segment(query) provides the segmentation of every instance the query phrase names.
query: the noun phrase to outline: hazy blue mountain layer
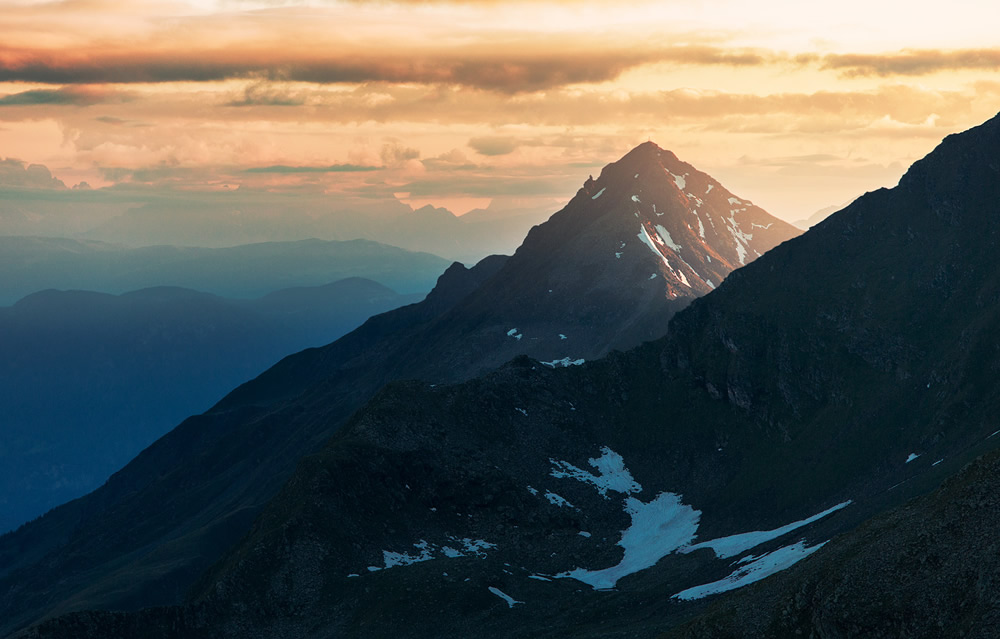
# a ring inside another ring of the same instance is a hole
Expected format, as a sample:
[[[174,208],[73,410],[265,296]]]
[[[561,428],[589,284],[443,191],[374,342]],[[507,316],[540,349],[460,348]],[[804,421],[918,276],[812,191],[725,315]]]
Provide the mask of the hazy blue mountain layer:
[[[168,246],[133,248],[99,242],[33,237],[0,237],[0,304],[8,305],[31,293],[47,289],[75,289],[117,294],[157,286],[178,286],[227,297],[246,298],[259,297],[279,289],[303,286],[319,286],[350,277],[369,278],[403,294],[427,292],[450,262],[433,255],[412,252],[366,240],[339,242],[308,240],[293,242],[270,242],[215,249]]]
[[[118,296],[84,291],[42,291],[0,310],[0,426],[3,436],[0,458],[0,530],[7,531],[57,505],[91,491],[184,416],[204,410],[229,389],[267,368],[288,353],[327,343],[355,328],[371,315],[420,300],[421,295],[400,295],[374,281],[351,277],[325,286],[279,290],[257,299],[235,300],[185,289],[164,287],[140,290]]]

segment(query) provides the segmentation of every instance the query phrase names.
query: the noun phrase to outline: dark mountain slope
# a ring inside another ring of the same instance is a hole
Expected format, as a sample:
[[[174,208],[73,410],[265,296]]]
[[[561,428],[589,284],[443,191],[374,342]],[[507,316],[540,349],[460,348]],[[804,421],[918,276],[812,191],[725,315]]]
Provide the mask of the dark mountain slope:
[[[379,316],[333,344],[294,355],[236,391],[203,416],[190,419],[148,449],[94,494],[65,506],[12,535],[0,539],[0,591],[10,593],[0,600],[0,631],[8,631],[48,615],[89,607],[118,609],[177,602],[196,576],[244,533],[250,519],[275,494],[303,454],[317,451],[351,414],[389,380],[418,377],[435,382],[460,381],[525,352],[559,367],[662,335],[672,313],[711,287],[704,279],[720,278],[743,256],[748,259],[798,232],[748,204],[732,205],[725,189],[654,145],[645,144],[605,170],[597,181],[591,181],[549,222],[533,229],[523,247],[509,260],[486,259],[469,272],[458,264],[448,270],[425,302]],[[699,213],[668,169],[704,182],[723,200]],[[682,229],[699,219],[726,229],[725,215],[736,231],[687,236]],[[772,227],[754,234],[737,230],[758,221]]]
[[[187,609],[141,613],[151,623],[184,614],[190,630],[235,637],[654,636],[704,609],[704,598],[753,582],[810,554],[833,536],[932,487],[952,469],[992,446],[1000,389],[994,381],[999,367],[1000,271],[996,264],[1000,186],[1000,124],[1000,118],[944,141],[935,152],[913,166],[897,188],[869,194],[799,238],[779,246],[676,317],[665,339],[576,368],[553,370],[524,358],[487,377],[450,387],[413,383],[389,385],[317,454],[306,459],[256,521],[249,535],[202,579]],[[318,387],[300,401],[303,407],[322,405],[323,389]]]
[[[354,278],[318,287],[288,289],[254,300],[233,300],[185,289],[162,287],[132,292],[119,296],[83,291],[43,291],[24,298],[12,307],[0,308],[0,402],[0,432],[5,433],[0,455],[0,528],[4,533],[56,506],[90,491],[185,416],[205,409],[223,393],[292,352],[332,341],[362,323],[367,317],[418,300],[419,296],[401,296],[374,281]]]
[[[994,451],[968,466],[934,492],[881,515],[833,541],[815,555],[781,575],[722,600],[705,615],[673,631],[662,638],[729,638],[810,636],[828,639],[906,637],[910,638],[967,637],[971,639],[995,637],[1000,619],[1000,600],[995,579],[1000,570],[996,533],[1000,521],[1000,455]]]

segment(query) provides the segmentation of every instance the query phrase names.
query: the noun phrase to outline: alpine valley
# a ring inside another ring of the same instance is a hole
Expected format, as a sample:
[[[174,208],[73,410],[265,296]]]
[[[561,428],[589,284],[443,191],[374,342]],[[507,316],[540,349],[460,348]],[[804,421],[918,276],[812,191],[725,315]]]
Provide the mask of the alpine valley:
[[[490,256],[469,269],[456,262],[441,275],[434,290],[421,302],[379,315],[332,344],[288,357],[257,378],[236,389],[205,414],[188,419],[143,452],[95,492],[56,509],[0,539],[0,629],[4,635],[48,619],[60,628],[66,613],[82,610],[135,610],[160,605],[164,615],[185,615],[192,593],[201,593],[236,549],[257,534],[256,523],[281,501],[291,514],[300,504],[285,497],[286,484],[343,437],[358,443],[354,413],[375,395],[374,410],[400,389],[417,393],[415,403],[399,417],[419,419],[426,409],[424,395],[448,397],[466,387],[444,385],[467,381],[492,388],[497,379],[519,379],[526,370],[564,381],[608,366],[599,358],[663,336],[674,313],[721,284],[730,272],[800,233],[656,145],[643,144],[587,182],[565,208],[531,231],[513,257]],[[424,463],[400,469],[378,446],[363,444],[363,450],[334,454],[366,467],[334,480],[344,498],[365,500],[356,482],[371,486],[368,504],[344,516],[342,523],[357,534],[344,549],[336,549],[345,569],[336,572],[337,590],[348,574],[381,564],[386,535],[403,540],[398,553],[402,559],[416,542],[385,512],[409,488],[434,490],[438,469]],[[577,510],[557,507],[541,494],[537,499],[521,484],[512,492],[480,473],[485,459],[497,473],[520,472],[504,461],[514,450],[496,443],[458,471],[440,503],[419,507],[411,524],[422,527],[426,516],[464,517],[471,526],[478,500],[496,516],[515,516],[515,510],[541,500],[539,525],[555,535],[553,524]],[[488,413],[472,402],[464,407],[466,436],[489,437],[494,419],[516,416],[520,427],[540,419],[537,409],[508,404],[501,390],[489,390],[476,401],[496,402]],[[428,540],[427,553],[448,553],[478,568],[493,564],[495,539],[468,531],[454,541]],[[442,455],[464,457],[467,443],[430,424],[399,441],[446,437],[436,443]],[[190,636],[228,622],[205,616],[197,630],[170,622],[179,636]],[[563,418],[588,412],[596,397],[561,407]],[[153,631],[144,618],[124,616],[141,636]],[[418,378],[422,380],[378,391],[390,381]],[[519,445],[540,444],[544,429]],[[106,637],[116,632],[95,624],[93,631]],[[252,632],[271,633],[274,629],[265,623]],[[490,604],[503,601],[484,589]],[[316,549],[341,542],[331,537]],[[352,577],[347,585],[369,588]],[[27,632],[50,632],[44,624]],[[470,594],[483,594],[462,582]],[[566,497],[583,505],[585,497]],[[477,527],[490,521],[480,514]],[[386,503],[384,490],[396,496]]]
[[[454,264],[424,302],[383,314],[329,346],[293,355],[155,443],[98,490],[0,539],[3,631],[22,637],[421,637],[787,637],[991,636],[1000,610],[995,592],[996,461],[1000,316],[1000,117],[954,136],[910,168],[895,188],[870,192],[801,235],[651,142],[640,146],[585,185],[564,209],[531,231],[513,258],[489,258],[470,269]]]

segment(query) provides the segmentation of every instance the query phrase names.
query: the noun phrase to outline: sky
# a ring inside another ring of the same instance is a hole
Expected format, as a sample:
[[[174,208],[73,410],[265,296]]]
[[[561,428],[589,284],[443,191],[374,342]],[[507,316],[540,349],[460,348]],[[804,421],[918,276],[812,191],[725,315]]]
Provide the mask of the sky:
[[[981,123],[1000,111],[1000,4],[971,0],[942,2],[858,0],[821,3],[798,0],[658,0],[653,2],[490,0],[309,0],[68,0],[62,1],[0,0],[0,157],[46,166],[63,183],[109,189],[129,186],[170,190],[246,189],[335,198],[393,198],[415,206],[431,203],[459,213],[507,200],[559,209],[589,176],[648,138],[720,180],[730,190],[790,222],[897,181],[910,163],[928,153],[945,136]]]

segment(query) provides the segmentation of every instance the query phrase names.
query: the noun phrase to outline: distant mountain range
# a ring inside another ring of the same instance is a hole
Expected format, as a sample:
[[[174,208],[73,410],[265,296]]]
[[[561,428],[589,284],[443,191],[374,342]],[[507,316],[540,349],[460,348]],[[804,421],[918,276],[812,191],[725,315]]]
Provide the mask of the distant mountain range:
[[[809,229],[825,219],[835,212],[844,208],[851,202],[846,202],[842,204],[825,207],[817,211],[807,218],[800,219],[791,223],[796,227],[804,231]]]
[[[351,277],[372,279],[400,293],[426,293],[450,262],[434,255],[413,252],[365,240],[338,242],[314,240],[291,242],[270,242],[216,249],[169,246],[133,248],[101,242],[39,237],[0,237],[0,304],[10,304],[27,295],[45,289],[78,289],[117,294],[144,288],[168,285],[192,289],[227,297],[249,298],[262,296],[279,289],[303,286],[312,287]]]
[[[278,290],[258,299],[236,300],[179,288],[162,287],[140,290],[118,296],[84,291],[45,291],[32,294],[10,307],[0,308],[0,424],[4,436],[0,456],[0,530],[8,531],[53,507],[96,489],[105,479],[186,415],[204,410],[229,389],[267,368],[287,353],[327,343],[361,324],[371,315],[421,300],[422,294],[400,295],[374,281],[353,277],[320,287]]]
[[[520,355],[539,359],[525,370],[586,369],[589,360],[663,336],[670,317],[700,295],[720,285],[730,272],[799,232],[726,190],[721,184],[653,144],[644,144],[588,181],[564,209],[530,232],[513,257],[488,257],[470,269],[453,264],[423,302],[377,316],[331,345],[290,356],[256,379],[236,389],[206,414],[189,419],[147,449],[94,493],[63,506],[0,540],[0,579],[2,631],[10,631],[42,618],[85,608],[124,609],[179,603],[205,570],[242,537],[298,465],[300,472],[312,468],[311,459],[357,410],[388,381],[420,377],[427,383],[389,388],[415,388],[413,412],[399,399],[400,418],[417,418],[425,412],[423,391],[444,383],[466,380]],[[441,512],[469,514],[480,506],[461,503],[473,483],[489,493],[475,498],[507,511],[507,486],[481,474],[481,455],[502,467],[510,437],[492,434],[491,421],[512,412],[518,420],[536,414],[486,382],[470,383],[484,393],[466,408],[456,402],[450,414],[425,431],[388,436],[402,446],[441,436],[436,445],[442,455],[469,454],[467,467],[455,462],[450,486],[439,486]],[[384,532],[404,530],[381,515],[406,501],[397,492],[438,484],[435,466],[418,456],[408,469],[363,436],[350,435],[364,450],[344,451],[344,460],[364,460],[348,474],[326,476],[302,490],[329,490],[362,499],[354,482],[363,481],[375,500],[355,513],[344,513],[346,527],[328,543],[357,534],[352,549],[342,549],[344,562],[384,542]],[[595,402],[610,400],[640,409],[610,378],[577,386],[581,415]],[[470,559],[487,549],[471,537],[450,542],[453,551]],[[548,449],[545,438],[523,437],[525,460]],[[560,405],[557,426],[578,410],[572,403]],[[475,454],[461,442],[486,435]],[[289,555],[266,557],[276,569]],[[537,521],[550,528],[559,521],[546,515]],[[247,582],[236,589],[250,594],[258,582]],[[526,358],[499,375],[525,369]],[[306,543],[312,544],[292,526],[285,529]],[[248,624],[270,608],[248,613]],[[653,372],[647,364],[629,374]],[[509,498],[521,501],[521,486]],[[318,570],[322,559],[307,558]],[[299,502],[286,502],[291,513]]]
[[[344,196],[332,197],[320,191],[277,192],[245,188],[223,189],[218,191],[176,190],[125,184],[102,189],[68,188],[41,165],[24,166],[13,160],[0,161],[0,236],[43,236],[93,240],[135,247],[168,245],[216,248],[267,242],[288,242],[312,238],[339,241],[365,239],[470,263],[494,253],[512,253],[530,228],[548,218],[556,207],[549,204],[508,198],[493,199],[488,207],[457,216],[445,209],[428,206],[414,208],[389,196],[384,199]]]

